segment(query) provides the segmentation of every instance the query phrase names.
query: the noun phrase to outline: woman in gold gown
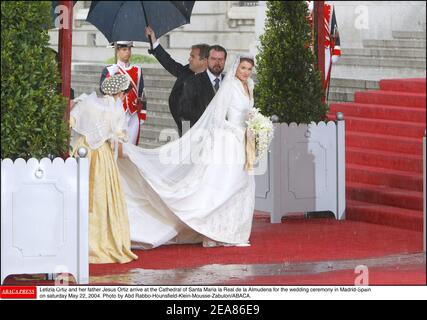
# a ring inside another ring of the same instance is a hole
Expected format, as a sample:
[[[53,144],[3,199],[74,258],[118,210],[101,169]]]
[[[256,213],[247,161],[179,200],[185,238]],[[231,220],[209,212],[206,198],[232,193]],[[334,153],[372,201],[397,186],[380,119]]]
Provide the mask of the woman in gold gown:
[[[97,97],[95,91],[90,95],[83,95],[79,97],[71,112],[70,123],[73,130],[72,147],[72,153],[75,157],[78,149],[83,146],[87,148],[90,163],[89,182],[89,263],[126,263],[138,258],[131,250],[131,245],[127,207],[121,185],[116,160],[121,148],[121,142],[127,142],[126,121],[126,114],[122,106],[122,101],[130,88],[130,82],[126,76],[117,74],[103,81],[102,89],[107,94],[102,97]]]

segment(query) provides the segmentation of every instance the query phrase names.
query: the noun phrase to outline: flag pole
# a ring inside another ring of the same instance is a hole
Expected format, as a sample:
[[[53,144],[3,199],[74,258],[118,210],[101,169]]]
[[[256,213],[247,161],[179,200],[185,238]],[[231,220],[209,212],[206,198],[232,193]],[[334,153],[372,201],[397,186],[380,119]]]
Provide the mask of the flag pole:
[[[333,52],[332,47],[332,42],[331,40],[331,44],[329,47],[329,65],[328,70],[326,76],[325,82],[326,94],[326,102],[329,101],[329,93],[331,76],[332,66],[332,56]]]
[[[72,36],[73,14],[73,1],[60,1],[59,4],[65,6],[66,10],[63,21],[65,23],[59,28],[58,51],[59,61],[62,81],[61,86],[61,90],[62,94],[66,99],[66,108],[64,114],[64,121],[69,125],[70,117],[70,113],[71,107],[70,103],[71,83],[71,69],[72,47]],[[65,158],[69,156],[68,147],[67,150],[63,156]],[[67,142],[67,146],[69,145],[69,139]]]
[[[331,59],[328,72],[326,83],[327,88],[326,101],[327,103],[329,100],[329,94],[331,75],[332,63],[332,59]]]
[[[315,27],[317,31],[316,33],[317,37],[316,41],[317,43],[317,65],[321,76],[321,81],[324,92],[326,90],[325,85],[325,38],[324,15],[324,1],[314,1],[314,12],[316,20]],[[325,95],[322,100],[325,101]]]

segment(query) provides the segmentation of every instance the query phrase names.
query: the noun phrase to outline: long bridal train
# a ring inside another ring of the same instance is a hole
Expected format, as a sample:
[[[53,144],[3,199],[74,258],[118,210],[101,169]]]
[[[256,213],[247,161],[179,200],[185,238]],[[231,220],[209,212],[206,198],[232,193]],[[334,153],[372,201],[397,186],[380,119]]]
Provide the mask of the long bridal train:
[[[245,158],[245,121],[248,113],[253,106],[253,82],[249,78],[250,96],[246,96],[242,83],[235,76],[240,61],[238,57],[224,79],[220,89],[196,124],[179,139],[155,149],[143,149],[128,143],[123,145],[124,158],[118,159],[118,164],[129,213],[130,231],[133,247],[152,248],[165,244],[180,243],[197,243],[207,239],[229,245],[244,245],[248,243],[251,230],[254,207],[255,192],[254,175],[244,170]],[[205,241],[207,247],[213,242]]]

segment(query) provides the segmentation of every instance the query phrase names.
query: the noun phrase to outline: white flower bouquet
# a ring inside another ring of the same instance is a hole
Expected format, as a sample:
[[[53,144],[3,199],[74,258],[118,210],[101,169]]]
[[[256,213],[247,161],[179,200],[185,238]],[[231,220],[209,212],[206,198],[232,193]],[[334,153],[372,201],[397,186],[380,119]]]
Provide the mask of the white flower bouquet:
[[[273,133],[274,129],[273,124],[269,117],[267,117],[261,114],[259,108],[253,108],[250,112],[248,116],[248,120],[246,122],[247,126],[247,138],[254,141],[254,153],[255,159],[251,159],[249,165],[247,164],[246,169],[251,169],[253,164],[258,162],[266,153],[269,147],[271,141],[273,137]],[[249,157],[248,145],[247,148],[248,159]]]

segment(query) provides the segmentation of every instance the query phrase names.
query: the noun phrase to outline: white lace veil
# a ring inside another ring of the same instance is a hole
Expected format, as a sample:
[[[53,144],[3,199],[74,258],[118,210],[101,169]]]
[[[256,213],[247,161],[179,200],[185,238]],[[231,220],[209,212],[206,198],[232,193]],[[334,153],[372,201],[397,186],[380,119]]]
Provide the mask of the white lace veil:
[[[85,136],[89,147],[94,150],[100,147],[106,140],[118,140],[126,129],[126,116],[122,106],[122,100],[115,101],[111,96],[98,97],[94,91],[90,95],[83,94],[75,99],[76,103],[70,113],[72,126],[74,133],[71,141],[71,145],[74,149],[76,143],[79,135]]]
[[[221,158],[228,150],[219,150],[215,149],[217,139],[223,138],[227,138],[227,131],[228,127],[226,119],[229,99],[234,90],[239,90],[242,86],[236,76],[236,71],[242,57],[254,58],[248,56],[238,55],[222,81],[220,88],[198,121],[179,139],[170,142],[160,147],[153,149],[145,149],[137,147],[128,143],[123,146],[124,155],[128,155],[132,162],[137,163],[139,168],[148,182],[156,189],[167,190],[173,194],[186,187],[197,183],[193,177],[202,177],[206,167],[214,162],[221,163]],[[250,78],[248,85],[253,89],[253,83]]]

